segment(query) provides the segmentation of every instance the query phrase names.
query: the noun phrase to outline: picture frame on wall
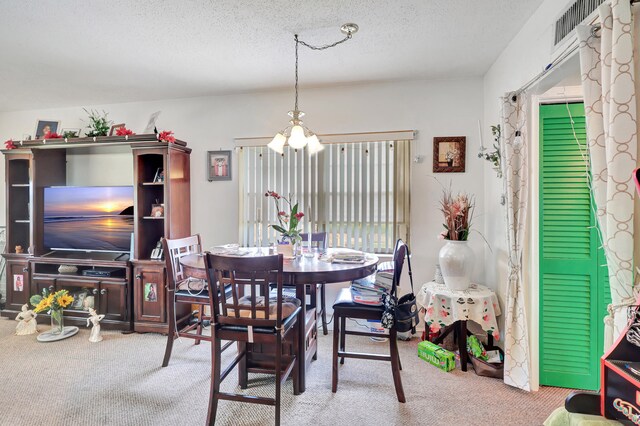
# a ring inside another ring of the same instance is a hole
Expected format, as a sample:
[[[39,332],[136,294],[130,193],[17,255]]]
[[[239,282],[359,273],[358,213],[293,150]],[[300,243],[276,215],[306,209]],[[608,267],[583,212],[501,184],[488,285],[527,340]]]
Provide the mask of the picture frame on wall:
[[[465,172],[466,144],[466,136],[448,136],[446,137],[434,137],[433,146],[433,173]]]
[[[37,120],[37,123],[35,133],[35,139],[41,139],[48,132],[53,133],[57,133],[60,128],[60,121],[48,120]]]
[[[232,180],[231,167],[232,154],[231,150],[221,150],[219,151],[207,151],[207,159],[208,181]]]

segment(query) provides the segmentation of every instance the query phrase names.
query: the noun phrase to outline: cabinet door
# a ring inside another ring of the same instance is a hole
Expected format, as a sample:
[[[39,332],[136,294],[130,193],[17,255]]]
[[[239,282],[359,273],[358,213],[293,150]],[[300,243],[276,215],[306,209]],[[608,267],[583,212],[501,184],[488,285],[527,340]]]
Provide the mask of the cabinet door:
[[[20,311],[23,304],[28,304],[31,295],[30,282],[30,276],[27,262],[13,261],[7,261],[6,270],[7,271],[6,276],[7,281],[6,290],[7,295],[6,300],[6,309],[8,309]]]
[[[120,284],[116,283],[108,283],[100,282],[99,299],[99,305],[98,314],[105,314],[105,318],[114,320],[125,321],[129,319],[129,310],[127,294],[127,287],[125,283]]]
[[[134,289],[135,321],[155,322],[162,323],[166,321],[165,296],[165,275],[163,266],[143,265],[134,267]]]
[[[41,295],[45,289],[49,292],[52,293],[56,291],[56,280],[52,278],[45,278],[34,276],[31,283],[31,290],[32,294],[36,294]]]

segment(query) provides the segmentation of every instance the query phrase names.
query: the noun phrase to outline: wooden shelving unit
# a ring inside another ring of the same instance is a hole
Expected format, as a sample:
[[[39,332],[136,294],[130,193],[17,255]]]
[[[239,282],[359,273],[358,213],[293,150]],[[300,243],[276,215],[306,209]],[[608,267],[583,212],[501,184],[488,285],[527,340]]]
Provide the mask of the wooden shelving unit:
[[[158,142],[154,135],[134,135],[127,138],[118,136],[108,137],[22,141],[17,149],[4,150],[6,170],[7,242],[4,256],[7,261],[7,304],[1,315],[14,318],[31,295],[41,292],[43,288],[56,291],[63,288],[90,298],[99,312],[107,314],[105,327],[125,330],[167,332],[165,274],[164,260],[149,258],[162,237],[178,238],[190,235],[190,150],[182,140],[173,144]],[[49,247],[44,247],[44,187],[67,185],[67,153],[76,148],[90,148],[98,154],[101,148],[115,145],[130,147],[133,156],[134,218],[134,247],[130,256],[77,253],[52,253]],[[67,311],[64,318],[71,323],[86,323],[86,311],[77,307]],[[112,275],[101,277],[82,275],[83,270],[107,267]],[[61,265],[76,265],[79,273],[61,275],[57,268]],[[150,216],[154,204],[162,205],[164,211],[161,217]],[[156,296],[150,298],[145,290],[153,285]],[[24,253],[16,253],[16,246],[21,246]],[[49,319],[42,315],[37,318],[45,322]],[[180,312],[181,317],[189,312]]]

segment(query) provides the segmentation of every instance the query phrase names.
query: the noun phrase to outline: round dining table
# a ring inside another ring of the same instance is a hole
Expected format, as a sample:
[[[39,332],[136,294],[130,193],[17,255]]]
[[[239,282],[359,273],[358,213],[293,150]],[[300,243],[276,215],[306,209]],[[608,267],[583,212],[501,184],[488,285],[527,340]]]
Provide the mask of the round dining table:
[[[286,257],[283,262],[283,281],[285,285],[296,286],[296,296],[302,303],[297,323],[298,341],[298,351],[300,358],[299,384],[301,393],[306,389],[306,370],[317,352],[317,322],[316,309],[306,310],[306,286],[319,283],[330,284],[349,282],[373,274],[376,270],[379,259],[376,255],[367,253],[363,263],[342,263],[332,262],[332,255],[337,253],[352,252],[356,253],[356,251],[342,248],[329,248],[320,253],[315,251],[313,257],[300,255],[292,259]],[[206,273],[204,261],[204,255],[200,254],[184,255],[180,260],[185,276],[206,279]],[[247,248],[225,253],[213,253],[218,255],[247,257],[273,255],[268,248]]]

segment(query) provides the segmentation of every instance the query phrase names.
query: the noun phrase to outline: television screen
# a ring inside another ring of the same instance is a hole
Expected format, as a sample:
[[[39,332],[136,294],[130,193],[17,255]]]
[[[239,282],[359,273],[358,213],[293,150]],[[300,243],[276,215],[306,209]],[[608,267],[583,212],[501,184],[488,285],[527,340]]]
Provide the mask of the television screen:
[[[44,188],[44,247],[54,250],[104,251],[113,252],[129,252],[131,234],[134,229],[133,206],[134,202],[133,187],[117,187],[50,187]]]

